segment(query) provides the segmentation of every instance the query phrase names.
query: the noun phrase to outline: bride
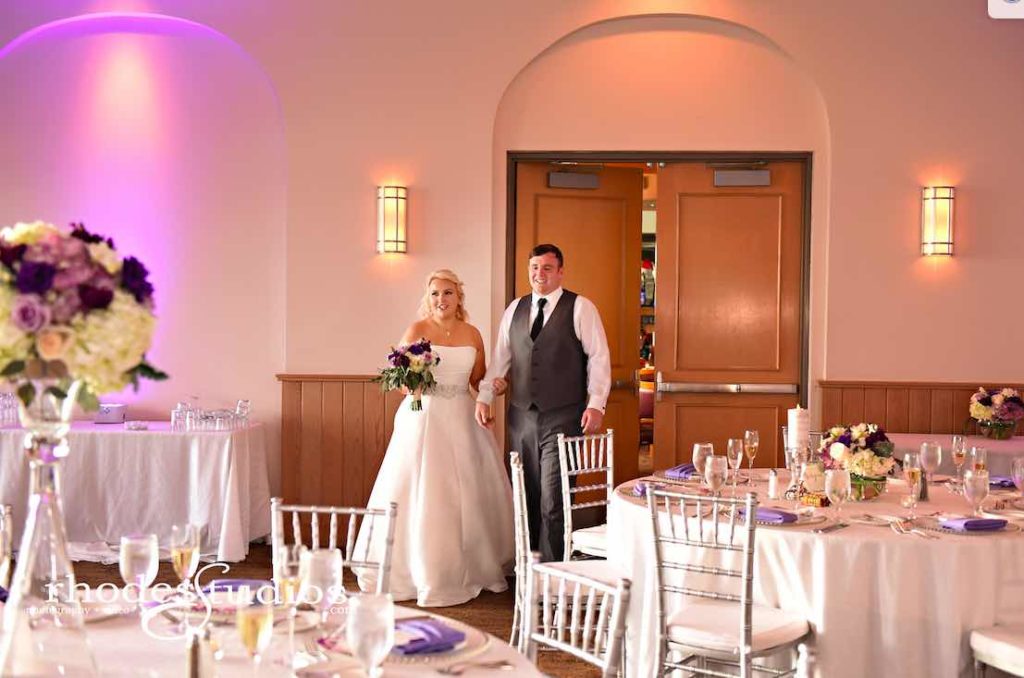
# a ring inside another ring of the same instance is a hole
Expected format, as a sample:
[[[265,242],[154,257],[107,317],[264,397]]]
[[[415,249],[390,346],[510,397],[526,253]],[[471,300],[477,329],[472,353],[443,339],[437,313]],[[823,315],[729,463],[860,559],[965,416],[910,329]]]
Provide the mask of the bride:
[[[484,588],[497,593],[506,590],[505,568],[513,559],[513,527],[511,491],[493,435],[474,422],[475,403],[469,388],[477,388],[486,371],[482,336],[467,320],[462,283],[453,271],[442,269],[429,274],[419,320],[407,329],[401,341],[404,345],[426,337],[441,360],[433,371],[438,385],[422,395],[423,410],[412,411],[408,394],[395,414],[394,431],[368,503],[370,507],[385,507],[393,501],[399,504],[391,563],[390,590],[395,600],[415,600],[418,606],[448,606],[463,603],[477,596]],[[379,561],[384,541],[374,538],[368,558]],[[373,590],[375,579],[366,571],[358,577],[362,590]],[[358,542],[365,543],[366,535],[361,533]]]

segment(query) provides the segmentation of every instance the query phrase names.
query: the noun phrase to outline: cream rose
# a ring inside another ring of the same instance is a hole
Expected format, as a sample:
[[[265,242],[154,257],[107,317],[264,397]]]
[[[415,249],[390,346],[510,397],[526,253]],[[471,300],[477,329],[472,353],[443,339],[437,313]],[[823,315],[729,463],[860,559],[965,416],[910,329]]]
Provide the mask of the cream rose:
[[[71,334],[70,330],[55,328],[46,328],[37,333],[35,345],[37,352],[42,359],[48,361],[57,360],[62,358],[70,342]]]

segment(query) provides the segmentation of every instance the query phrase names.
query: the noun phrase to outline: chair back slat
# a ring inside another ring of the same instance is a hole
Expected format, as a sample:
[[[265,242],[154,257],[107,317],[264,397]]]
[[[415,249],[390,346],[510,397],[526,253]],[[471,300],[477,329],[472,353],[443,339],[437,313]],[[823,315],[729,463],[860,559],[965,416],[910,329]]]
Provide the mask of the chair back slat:
[[[12,514],[12,505],[3,503],[0,507],[0,587],[9,588],[12,571],[11,564],[12,564],[14,539],[13,534],[14,526]]]
[[[526,641],[526,656],[536,663],[538,646],[543,645],[563,651],[598,667],[605,678],[615,676],[619,668],[625,632],[625,618],[630,596],[630,583],[628,579],[618,579],[612,584],[551,564],[539,564],[539,554],[533,553],[527,577],[527,606],[524,612],[523,636]]]
[[[389,585],[397,503],[391,503],[388,508],[338,507],[309,506],[284,504],[280,498],[276,497],[271,499],[272,547],[276,570],[279,549],[287,545],[283,527],[286,515],[290,514],[292,530],[292,545],[301,545],[316,549],[321,548],[320,522],[322,516],[329,522],[330,532],[328,540],[329,548],[336,549],[339,517],[348,517],[348,532],[346,536],[346,547],[342,553],[342,566],[358,574],[363,571],[369,571],[376,578],[376,593],[388,593]],[[310,526],[310,539],[308,544],[302,540],[302,523],[305,518]],[[384,538],[383,547],[377,550],[373,537],[375,531]],[[357,539],[361,527],[364,534]]]

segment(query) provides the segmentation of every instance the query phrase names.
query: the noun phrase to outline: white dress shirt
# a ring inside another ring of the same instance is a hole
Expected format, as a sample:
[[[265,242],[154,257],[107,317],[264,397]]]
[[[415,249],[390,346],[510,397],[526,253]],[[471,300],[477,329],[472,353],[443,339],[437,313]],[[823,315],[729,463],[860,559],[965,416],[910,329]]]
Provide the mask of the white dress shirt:
[[[604,412],[611,386],[610,354],[604,329],[596,306],[583,296],[577,295],[573,310],[573,322],[576,336],[580,341],[588,358],[587,371],[588,408],[597,409]],[[515,310],[519,302],[518,297],[506,308],[501,321],[497,340],[491,362],[481,383],[477,401],[486,404],[491,404],[494,398],[493,379],[506,376],[511,366],[510,330]],[[543,297],[533,292],[527,328],[532,327],[539,309],[538,301],[542,298],[546,299],[543,323],[547,323],[563,294],[564,290],[560,287]]]

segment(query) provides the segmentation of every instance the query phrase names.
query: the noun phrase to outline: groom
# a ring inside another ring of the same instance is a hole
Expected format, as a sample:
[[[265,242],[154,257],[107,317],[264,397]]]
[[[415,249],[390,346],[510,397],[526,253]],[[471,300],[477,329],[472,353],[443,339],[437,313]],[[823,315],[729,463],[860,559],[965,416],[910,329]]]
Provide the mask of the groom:
[[[530,251],[529,278],[533,293],[512,302],[502,317],[492,361],[481,384],[476,406],[476,420],[483,428],[492,426],[491,408],[494,395],[504,393],[506,374],[511,378],[511,393],[508,420],[512,449],[519,451],[523,460],[532,547],[540,551],[544,561],[563,560],[563,513],[557,435],[575,436],[599,431],[610,389],[610,357],[605,333],[596,306],[589,300],[561,287],[564,259],[558,246],[543,243]]]

